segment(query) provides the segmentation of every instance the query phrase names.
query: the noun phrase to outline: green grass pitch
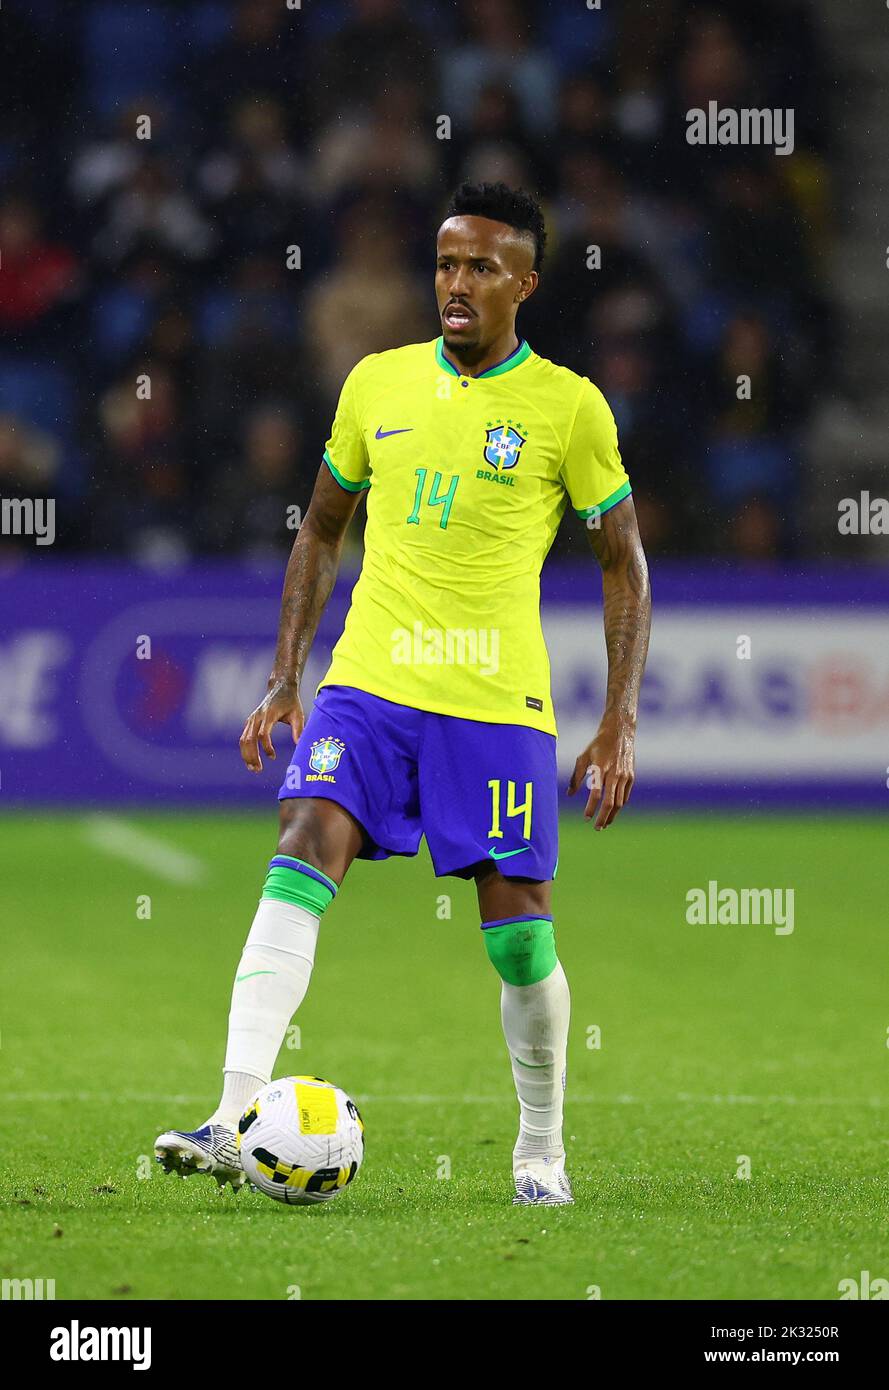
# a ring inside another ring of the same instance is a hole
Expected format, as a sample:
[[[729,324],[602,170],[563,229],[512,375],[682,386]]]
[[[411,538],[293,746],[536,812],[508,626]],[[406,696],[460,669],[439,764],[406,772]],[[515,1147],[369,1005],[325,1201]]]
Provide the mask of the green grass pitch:
[[[101,848],[88,816],[9,816],[0,823],[5,950],[0,1052],[5,1102],[0,1189],[0,1275],[53,1279],[58,1299],[571,1299],[833,1299],[843,1278],[889,1277],[886,934],[889,869],[884,827],[877,820],[643,816],[629,809],[615,827],[599,836],[577,819],[565,819],[554,908],[557,940],[574,996],[565,1120],[577,1205],[561,1209],[512,1208],[510,1156],[518,1113],[499,1023],[497,979],[484,954],[471,884],[434,878],[427,857],[356,866],[323,924],[312,988],[299,1016],[300,1048],[283,1049],[277,1071],[325,1075],[353,1094],[367,1123],[367,1160],[353,1187],[325,1207],[288,1210],[251,1191],[218,1193],[211,1180],[164,1177],[150,1156],[159,1130],[199,1124],[216,1102],[231,978],[274,844],[274,815],[126,816],[126,823],[192,857],[203,877],[186,883]],[[782,937],[767,926],[692,926],[685,921],[686,892],[714,879],[722,886],[794,888],[795,931]],[[140,896],[150,896],[150,920],[136,914]]]

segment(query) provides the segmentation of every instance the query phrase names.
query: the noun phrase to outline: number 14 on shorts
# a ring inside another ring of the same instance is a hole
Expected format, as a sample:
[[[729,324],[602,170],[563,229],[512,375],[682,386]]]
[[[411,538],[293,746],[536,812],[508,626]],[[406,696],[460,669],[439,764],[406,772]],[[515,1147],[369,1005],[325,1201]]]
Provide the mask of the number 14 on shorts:
[[[522,835],[526,841],[530,841],[531,835],[533,796],[533,782],[529,781],[524,784],[524,801],[517,805],[516,798],[517,783],[509,779],[504,785],[501,779],[491,779],[487,783],[492,795],[492,814],[491,827],[488,833],[488,839],[502,839],[504,833],[501,827],[502,801],[502,793],[505,784],[506,794],[505,817],[508,819],[523,815]]]

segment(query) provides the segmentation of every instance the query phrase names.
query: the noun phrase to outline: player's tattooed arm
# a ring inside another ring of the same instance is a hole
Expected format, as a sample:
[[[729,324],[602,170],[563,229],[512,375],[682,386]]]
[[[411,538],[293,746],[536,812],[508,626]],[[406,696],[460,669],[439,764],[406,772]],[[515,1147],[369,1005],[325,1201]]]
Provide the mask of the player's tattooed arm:
[[[250,771],[262,770],[261,751],[275,759],[272,731],[277,722],[289,724],[295,743],[305,723],[298,686],[318,625],[336,579],[345,534],[361,495],[344,490],[332,477],[326,464],[321,464],[311,502],[293,546],[285,574],[276,652],[265,698],[247,719],[240,740],[241,757]]]
[[[591,773],[591,789],[584,815],[591,820],[598,805],[594,828],[606,829],[629,799],[635,776],[635,736],[639,693],[648,649],[651,609],[648,571],[632,498],[628,497],[604,514],[598,527],[589,529],[590,543],[602,569],[604,626],[608,661],[608,675],[605,710],[596,736],[578,757],[567,792],[572,795]]]

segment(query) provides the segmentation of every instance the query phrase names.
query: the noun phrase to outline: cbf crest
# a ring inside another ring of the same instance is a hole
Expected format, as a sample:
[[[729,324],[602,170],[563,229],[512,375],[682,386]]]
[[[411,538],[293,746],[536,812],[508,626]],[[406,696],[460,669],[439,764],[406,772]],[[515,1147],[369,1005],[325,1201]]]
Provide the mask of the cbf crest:
[[[526,435],[522,432],[524,428],[519,421],[514,424],[512,420],[488,425],[484,450],[485,461],[498,472],[514,468],[519,460],[521,450],[526,441]]]
[[[344,743],[338,739],[327,738],[314,741],[310,748],[309,765],[317,774],[331,774],[336,770],[345,748]]]

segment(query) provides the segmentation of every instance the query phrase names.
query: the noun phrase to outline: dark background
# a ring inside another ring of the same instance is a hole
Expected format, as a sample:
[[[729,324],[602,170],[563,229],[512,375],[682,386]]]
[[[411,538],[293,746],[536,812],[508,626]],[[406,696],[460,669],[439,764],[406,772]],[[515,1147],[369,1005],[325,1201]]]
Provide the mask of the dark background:
[[[433,289],[434,237],[451,189],[460,178],[502,178],[540,193],[550,236],[541,286],[518,320],[533,349],[595,379],[614,409],[646,546],[652,556],[729,556],[760,563],[813,558],[836,547],[836,503],[849,490],[831,441],[831,422],[861,403],[842,343],[855,311],[837,282],[850,142],[845,126],[853,74],[823,26],[823,5],[782,0],[607,0],[598,12],[572,0],[533,5],[506,0],[410,5],[395,0],[311,1],[293,11],[281,0],[181,0],[177,3],[5,1],[1,17],[4,51],[0,104],[0,494],[57,497],[58,548],[167,563],[220,554],[282,561],[292,540],[284,509],[307,503],[343,376],[363,354],[438,335]],[[731,107],[794,107],[795,153],[781,158],[769,148],[688,146],[685,112],[712,99]],[[582,551],[583,531],[567,523],[556,544],[562,554]],[[751,375],[752,400],[737,401],[737,374]],[[137,401],[134,381],[149,374],[152,400]],[[586,247],[601,246],[602,269],[586,269]],[[136,139],[138,117],[151,117],[151,139]],[[299,246],[300,269],[286,266],[290,246]],[[451,138],[436,138],[446,115]],[[884,255],[875,231],[874,266]]]

